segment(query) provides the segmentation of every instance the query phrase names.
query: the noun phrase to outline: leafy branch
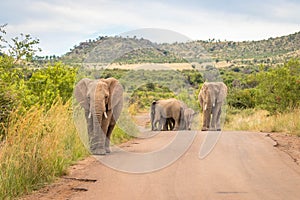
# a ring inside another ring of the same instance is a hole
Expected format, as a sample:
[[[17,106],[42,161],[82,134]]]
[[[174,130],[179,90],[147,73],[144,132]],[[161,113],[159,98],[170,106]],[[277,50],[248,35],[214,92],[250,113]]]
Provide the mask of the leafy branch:
[[[2,25],[0,25],[0,50],[6,47],[4,46],[2,46],[1,43],[7,43],[7,41],[5,40],[3,35],[7,34],[6,33],[5,29],[4,28],[8,25],[6,24]]]
[[[5,44],[8,45],[8,50],[9,56],[13,57],[15,59],[14,63],[20,62],[20,61],[24,59],[27,61],[31,61],[36,52],[42,51],[41,50],[41,48],[35,46],[39,44],[39,39],[36,39],[32,38],[30,34],[25,34],[21,33],[19,37],[11,38],[12,42],[13,43],[10,43],[4,39],[3,35],[7,34],[6,33],[5,28],[8,25],[6,24],[2,25],[0,25],[0,42]],[[7,47],[0,44],[0,49],[3,49]]]

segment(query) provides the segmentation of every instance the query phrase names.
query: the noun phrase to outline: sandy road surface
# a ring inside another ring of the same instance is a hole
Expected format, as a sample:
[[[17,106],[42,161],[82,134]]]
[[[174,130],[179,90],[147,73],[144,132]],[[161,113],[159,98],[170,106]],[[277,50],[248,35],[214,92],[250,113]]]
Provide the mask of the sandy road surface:
[[[71,168],[69,174],[55,183],[24,199],[112,199],[116,200],[121,199],[163,199],[196,199],[215,200],[222,199],[234,200],[261,199],[265,200],[300,199],[300,175],[299,157],[300,139],[282,134],[265,134],[259,133],[226,131],[222,133],[212,152],[203,159],[199,159],[200,148],[207,136],[213,132],[179,131],[181,132],[161,132],[152,137],[144,139],[135,139],[121,145],[122,150],[114,148],[112,153],[104,157],[89,157]],[[149,115],[136,115],[136,122],[142,132],[147,133],[149,125]],[[158,170],[148,173],[128,173],[113,169],[107,165],[106,159],[115,163],[115,168],[132,170],[141,172],[151,166]],[[157,168],[157,164],[174,157],[178,152],[182,152],[180,157],[170,164]],[[135,154],[143,157],[136,160]],[[123,150],[133,153],[128,155]],[[188,144],[188,148],[181,147]],[[154,132],[148,132],[150,136]]]
[[[139,174],[127,173],[114,170],[102,164],[93,157],[78,164],[68,176],[77,180],[65,179],[65,183],[61,183],[58,187],[45,191],[45,195],[41,194],[33,197],[40,199],[112,199],[116,200],[121,199],[163,199],[211,199],[216,200],[221,199],[236,200],[256,200],[260,199],[267,200],[281,200],[285,199],[292,200],[296,200],[300,199],[300,168],[290,156],[273,146],[273,141],[268,137],[263,134],[246,132],[223,132],[217,144],[212,152],[204,159],[199,159],[199,153],[200,147],[205,137],[208,132],[197,132],[194,140],[187,152],[171,165],[155,172]],[[163,147],[175,138],[176,132],[162,132],[154,137],[146,139],[136,139],[122,145],[122,148],[132,152],[140,153],[153,151]],[[192,132],[181,131],[180,134],[184,137]],[[116,155],[119,152],[113,152],[110,156]]]

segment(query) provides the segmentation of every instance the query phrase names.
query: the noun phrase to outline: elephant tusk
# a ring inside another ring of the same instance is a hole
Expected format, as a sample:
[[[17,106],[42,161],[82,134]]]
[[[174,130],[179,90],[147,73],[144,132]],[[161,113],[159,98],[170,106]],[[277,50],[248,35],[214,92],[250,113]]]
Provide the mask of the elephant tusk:
[[[108,117],[106,112],[104,112],[104,117],[107,118]]]
[[[205,104],[204,109],[205,110],[207,110],[207,104]]]
[[[89,112],[88,118],[91,118],[91,112]]]

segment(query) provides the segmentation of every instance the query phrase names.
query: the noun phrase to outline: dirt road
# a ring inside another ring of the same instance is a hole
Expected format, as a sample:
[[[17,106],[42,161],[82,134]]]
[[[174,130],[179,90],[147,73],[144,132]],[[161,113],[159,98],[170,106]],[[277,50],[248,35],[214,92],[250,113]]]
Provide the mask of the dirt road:
[[[95,158],[90,158],[73,167],[74,168],[63,183],[59,183],[38,196],[34,196],[39,199],[70,199],[74,200],[85,199],[112,199],[116,200],[121,199],[163,199],[161,200],[170,199],[211,199],[216,200],[220,199],[237,200],[257,200],[261,199],[266,200],[281,200],[285,199],[292,200],[298,200],[300,197],[300,167],[290,156],[273,146],[274,141],[260,133],[240,132],[223,132],[220,137],[218,142],[213,150],[208,156],[203,159],[199,159],[199,153],[200,147],[209,132],[194,132],[182,131],[178,133],[174,132],[163,132],[153,137],[146,139],[136,139],[122,145],[122,148],[129,152],[141,153],[156,151],[163,148],[168,144],[173,141],[177,134],[184,138],[194,133],[195,137],[192,144],[186,152],[177,160],[172,164],[154,172],[137,174],[131,173],[121,172],[104,165]],[[172,151],[165,151],[165,158],[172,156]],[[148,166],[155,163],[155,159],[146,160]],[[121,153],[117,149],[111,154],[106,157],[113,156]],[[126,159],[120,162],[126,165]],[[130,163],[134,165],[139,163]]]

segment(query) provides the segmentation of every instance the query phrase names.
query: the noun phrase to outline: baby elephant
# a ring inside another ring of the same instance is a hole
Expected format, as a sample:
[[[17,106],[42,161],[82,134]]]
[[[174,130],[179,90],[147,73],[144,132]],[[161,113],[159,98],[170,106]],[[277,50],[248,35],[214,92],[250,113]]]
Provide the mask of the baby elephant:
[[[191,128],[194,116],[197,114],[192,108],[187,108],[185,109],[184,109],[183,113],[184,113],[183,117],[183,121],[181,122],[182,124],[181,126],[183,130],[191,130]]]

